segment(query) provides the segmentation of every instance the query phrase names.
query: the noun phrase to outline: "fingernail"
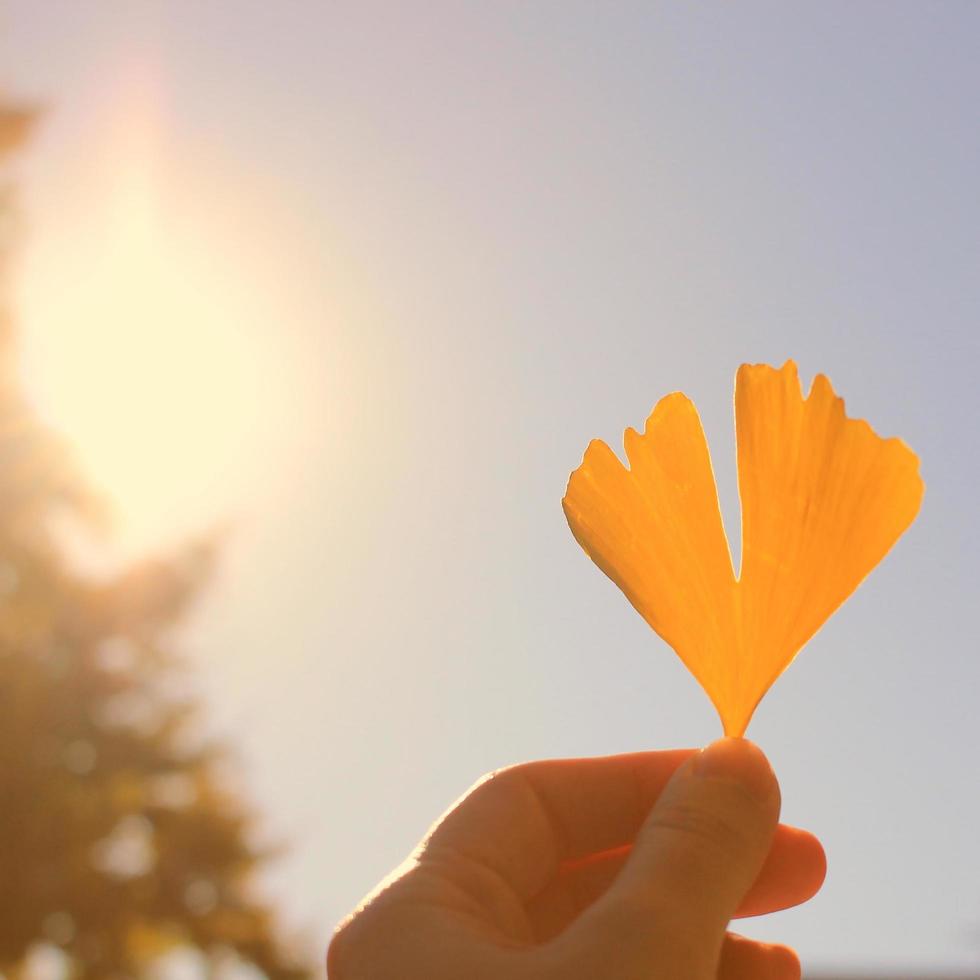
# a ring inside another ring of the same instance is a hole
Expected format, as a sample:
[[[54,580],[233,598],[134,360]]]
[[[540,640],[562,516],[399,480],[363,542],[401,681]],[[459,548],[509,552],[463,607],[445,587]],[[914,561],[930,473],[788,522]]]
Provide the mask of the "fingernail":
[[[723,738],[709,745],[695,756],[692,765],[693,772],[700,777],[728,779],[739,783],[759,802],[767,802],[778,792],[778,785],[770,765],[762,751],[750,741],[740,738]]]

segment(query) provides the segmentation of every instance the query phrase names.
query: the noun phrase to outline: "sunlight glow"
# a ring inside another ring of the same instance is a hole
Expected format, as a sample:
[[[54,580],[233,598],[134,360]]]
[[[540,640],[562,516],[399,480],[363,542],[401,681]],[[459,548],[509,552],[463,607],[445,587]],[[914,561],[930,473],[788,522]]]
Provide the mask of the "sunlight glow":
[[[107,492],[117,509],[120,535],[136,547],[221,517],[228,507],[248,506],[247,492],[259,489],[275,456],[280,431],[295,423],[296,400],[281,325],[271,321],[273,305],[262,283],[235,264],[241,254],[208,226],[206,200],[186,213],[186,196],[169,193],[163,171],[159,121],[145,92],[110,129],[94,174],[79,180],[92,191],[78,200],[56,236],[41,236],[29,253],[22,298],[28,384],[46,418],[71,440],[90,479]]]
[[[103,252],[79,257],[82,270],[74,288],[62,294],[59,301],[34,305],[33,329],[43,332],[47,356],[41,366],[46,412],[74,443],[91,475],[109,491],[131,518],[139,511],[138,520],[164,521],[173,511],[213,495],[216,483],[223,483],[247,462],[249,434],[263,426],[262,395],[269,395],[260,349],[249,333],[249,318],[243,301],[226,292],[202,268],[146,234],[143,228],[125,229]]]

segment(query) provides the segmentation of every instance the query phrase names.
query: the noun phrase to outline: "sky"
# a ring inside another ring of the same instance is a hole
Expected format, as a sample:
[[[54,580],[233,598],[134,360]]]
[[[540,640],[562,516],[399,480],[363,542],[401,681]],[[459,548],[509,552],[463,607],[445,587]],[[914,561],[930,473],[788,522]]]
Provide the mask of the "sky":
[[[167,547],[217,524],[230,529],[218,578],[182,637],[217,729],[235,741],[249,793],[267,815],[267,833],[291,844],[265,885],[322,947],[333,924],[410,849],[444,807],[485,771],[518,761],[704,744],[721,733],[710,703],[673,654],[574,543],[559,506],[567,477],[594,436],[619,449],[625,426],[640,426],[660,395],[682,389],[698,404],[713,453],[728,534],[738,540],[731,391],[739,363],[797,361],[805,381],[824,371],[855,414],[918,452],[927,488],[921,516],[871,577],[806,647],[759,708],[748,734],[766,750],[782,783],[784,819],[818,833],[830,860],[826,886],[808,905],[744,925],[746,934],[792,943],[810,969],[975,969],[980,962],[979,781],[974,717],[980,684],[976,512],[980,258],[978,6],[970,2],[751,3],[378,3],[7,0],[0,9],[3,90],[45,107],[45,117],[16,171],[26,236],[13,283],[26,383],[40,410],[74,442],[81,463],[117,506],[116,559]]]

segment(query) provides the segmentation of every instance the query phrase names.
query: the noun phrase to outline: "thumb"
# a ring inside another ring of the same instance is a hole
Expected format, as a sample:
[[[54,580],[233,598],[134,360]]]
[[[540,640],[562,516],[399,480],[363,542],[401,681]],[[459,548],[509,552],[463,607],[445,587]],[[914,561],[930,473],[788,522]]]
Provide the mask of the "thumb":
[[[627,864],[595,912],[610,925],[610,919],[619,919],[618,935],[632,948],[639,966],[657,967],[663,976],[692,977],[715,976],[727,924],[763,866],[778,823],[780,803],[778,783],[764,754],[751,741],[727,738],[715,742],[679,768],[661,794],[640,831]]]

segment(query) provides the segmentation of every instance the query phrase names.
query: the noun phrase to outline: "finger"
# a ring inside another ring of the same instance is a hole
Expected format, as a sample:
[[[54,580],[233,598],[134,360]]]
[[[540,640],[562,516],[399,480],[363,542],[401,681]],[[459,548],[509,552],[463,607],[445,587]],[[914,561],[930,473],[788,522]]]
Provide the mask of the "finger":
[[[747,917],[765,914],[801,904],[815,895],[822,885],[826,875],[826,856],[820,841],[813,835],[802,829],[780,824],[774,837],[771,848],[760,873],[739,906],[735,917]]]
[[[564,864],[550,883],[527,903],[526,913],[536,939],[542,943],[558,935],[583,911],[605,893],[620,872],[632,849],[630,844],[571,863]]]
[[[826,868],[824,852],[818,840],[806,831],[779,824],[763,869],[736,912],[736,917],[759,915],[800,904],[812,897],[822,884]],[[552,938],[609,889],[629,857],[633,847],[628,845],[562,864],[553,880],[527,903],[527,912],[536,936],[541,940]]]
[[[670,975],[708,975],[718,960],[727,925],[762,869],[776,831],[780,803],[778,784],[763,753],[746,740],[729,738],[718,741],[680,767],[662,793],[636,839],[631,855],[606,894],[579,918],[576,931],[595,940],[612,928],[638,970],[658,966]]]
[[[491,870],[508,884],[523,902],[540,892],[556,873],[562,861],[581,857],[631,842],[657,798],[678,767],[693,755],[694,750],[681,750],[627,754],[608,757],[532,762],[499,771],[479,783],[447,812],[425,841],[418,857],[423,862],[428,854],[443,860],[454,854]]]
[[[717,974],[718,980],[800,980],[801,970],[799,959],[793,950],[785,946],[765,943],[749,939],[729,932],[724,938]]]

